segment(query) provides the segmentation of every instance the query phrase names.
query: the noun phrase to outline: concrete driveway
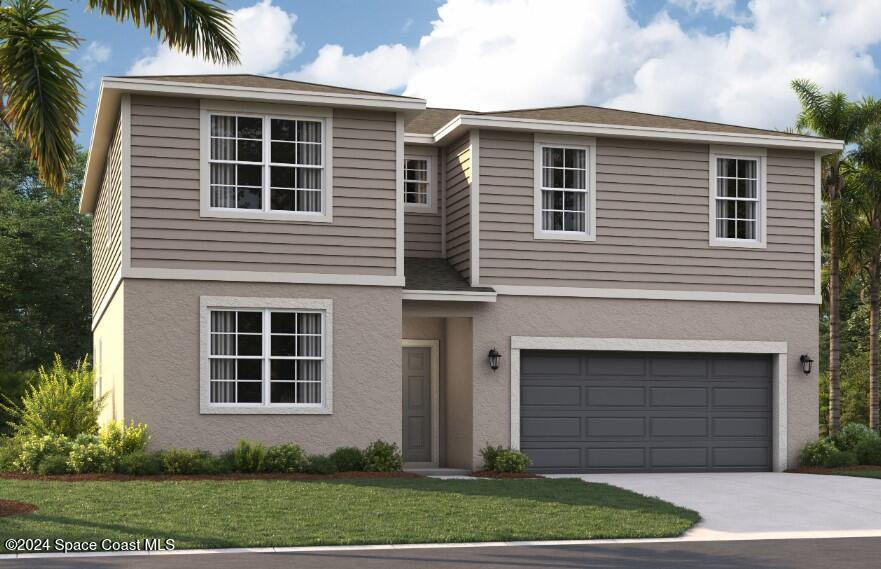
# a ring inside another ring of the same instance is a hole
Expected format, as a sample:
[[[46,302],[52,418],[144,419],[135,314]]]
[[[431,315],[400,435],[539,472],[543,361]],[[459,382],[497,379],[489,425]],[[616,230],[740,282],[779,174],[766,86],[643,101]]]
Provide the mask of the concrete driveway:
[[[665,500],[698,511],[704,520],[686,535],[686,539],[778,539],[816,537],[848,537],[881,536],[881,480],[852,477],[777,473],[614,474],[578,476],[586,481],[606,483]]]

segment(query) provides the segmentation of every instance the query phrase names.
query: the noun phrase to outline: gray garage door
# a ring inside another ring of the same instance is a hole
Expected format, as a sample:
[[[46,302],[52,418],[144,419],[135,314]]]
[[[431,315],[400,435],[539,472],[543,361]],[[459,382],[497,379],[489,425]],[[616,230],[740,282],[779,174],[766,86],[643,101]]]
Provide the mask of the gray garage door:
[[[521,448],[533,459],[535,471],[571,472],[658,471],[765,471],[770,469],[771,429],[771,357],[750,355],[664,354],[617,352],[522,352],[521,357]]]

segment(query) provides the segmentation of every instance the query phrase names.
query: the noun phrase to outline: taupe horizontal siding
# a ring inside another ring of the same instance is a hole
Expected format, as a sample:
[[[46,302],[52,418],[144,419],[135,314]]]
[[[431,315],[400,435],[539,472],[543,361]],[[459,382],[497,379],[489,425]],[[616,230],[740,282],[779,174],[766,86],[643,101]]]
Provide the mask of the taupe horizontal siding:
[[[132,264],[136,267],[371,275],[395,275],[395,115],[391,113],[335,109],[333,117],[333,223],[313,223],[200,217],[200,176],[199,101],[195,99],[132,97]]]
[[[421,156],[426,155],[430,156],[434,170],[434,174],[431,191],[433,192],[434,210],[430,212],[414,211],[405,209],[405,257],[438,258],[442,257],[442,242],[443,237],[441,208],[442,204],[441,188],[442,188],[441,178],[444,167],[438,162],[438,152],[436,148],[429,148],[407,145],[405,149],[405,155]]]
[[[471,190],[471,154],[470,139],[466,134],[464,138],[448,147],[445,172],[447,189],[445,201],[446,213],[446,243],[447,259],[455,269],[466,278],[470,278],[471,250],[470,224]]]
[[[114,277],[121,267],[122,238],[121,220],[122,200],[122,134],[118,122],[117,124],[105,163],[105,170],[93,217],[92,230],[92,315],[96,315],[97,310],[104,298],[108,293]]]
[[[812,152],[767,150],[767,249],[735,249],[709,246],[709,149],[708,145],[613,139],[597,139],[596,242],[566,242],[534,239],[534,150],[532,134],[482,131],[480,139],[481,283],[488,284],[772,293],[814,294],[814,162]]]

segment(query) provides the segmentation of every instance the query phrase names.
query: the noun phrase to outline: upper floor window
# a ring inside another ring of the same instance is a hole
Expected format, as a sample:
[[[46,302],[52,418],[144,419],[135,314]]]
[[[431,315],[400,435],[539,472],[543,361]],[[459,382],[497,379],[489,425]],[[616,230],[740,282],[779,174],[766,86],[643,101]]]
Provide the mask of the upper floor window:
[[[536,221],[535,238],[571,240],[593,240],[595,236],[594,170],[593,143],[582,144],[555,143],[536,141]]]
[[[226,112],[207,112],[203,123],[208,132],[203,134],[203,150],[207,156],[207,165],[203,166],[203,215],[213,216],[329,221],[328,160],[326,118],[299,118],[261,114],[245,114]]]
[[[433,207],[432,200],[433,200],[431,162],[429,156],[407,156],[404,161],[404,200],[406,208],[416,210],[425,210]]]
[[[764,247],[764,156],[754,150],[742,152],[735,153],[720,151],[711,151],[711,245],[742,247]]]
[[[203,306],[204,369],[203,374],[203,412],[236,412],[236,408],[267,412],[280,409],[284,412],[317,412],[328,409],[328,389],[329,304],[325,301],[304,301],[303,308],[294,308],[295,302],[278,303],[279,308],[266,308],[265,298],[249,306],[245,298],[225,305]]]

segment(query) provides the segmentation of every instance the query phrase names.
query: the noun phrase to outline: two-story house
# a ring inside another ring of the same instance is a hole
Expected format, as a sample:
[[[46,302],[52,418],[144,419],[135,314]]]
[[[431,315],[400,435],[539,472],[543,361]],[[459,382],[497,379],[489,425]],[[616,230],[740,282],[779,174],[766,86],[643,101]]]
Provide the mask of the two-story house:
[[[97,390],[109,397],[104,417],[149,423],[154,445],[224,450],[243,438],[273,443],[294,441],[313,453],[383,439],[400,443],[409,465],[474,468],[484,444],[520,447],[541,471],[778,470],[794,465],[799,447],[817,435],[817,374],[800,360],[818,349],[820,156],[841,149],[841,141],[586,106],[531,109],[490,113],[431,108],[421,99],[247,75],[106,77],[102,85],[80,209],[93,213],[93,319]]]

